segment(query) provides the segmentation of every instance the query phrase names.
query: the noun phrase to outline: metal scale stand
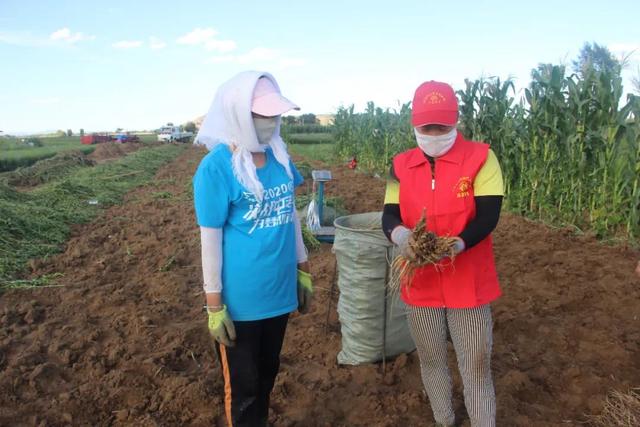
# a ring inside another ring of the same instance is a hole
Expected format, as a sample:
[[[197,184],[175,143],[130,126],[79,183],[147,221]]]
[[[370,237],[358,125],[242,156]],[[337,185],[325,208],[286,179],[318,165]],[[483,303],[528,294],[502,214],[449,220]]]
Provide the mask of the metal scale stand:
[[[331,170],[312,170],[312,176],[314,189],[317,188],[318,198],[317,202],[318,206],[318,214],[320,221],[320,228],[312,231],[314,235],[320,242],[333,243],[335,235],[335,228],[333,225],[327,226],[323,226],[322,223],[324,208],[324,183],[332,180]]]

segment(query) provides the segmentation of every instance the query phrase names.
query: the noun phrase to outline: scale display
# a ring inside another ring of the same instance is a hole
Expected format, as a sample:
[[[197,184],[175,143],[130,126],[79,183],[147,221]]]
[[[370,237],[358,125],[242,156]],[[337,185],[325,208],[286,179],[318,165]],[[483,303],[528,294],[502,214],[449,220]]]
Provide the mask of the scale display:
[[[331,171],[329,170],[312,170],[312,178],[314,181],[321,182],[330,181],[332,178]]]

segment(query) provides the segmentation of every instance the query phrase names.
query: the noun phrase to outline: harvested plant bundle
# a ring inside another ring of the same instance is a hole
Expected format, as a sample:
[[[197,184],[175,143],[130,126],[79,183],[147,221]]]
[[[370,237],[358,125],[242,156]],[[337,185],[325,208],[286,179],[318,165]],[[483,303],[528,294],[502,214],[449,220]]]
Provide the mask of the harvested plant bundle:
[[[393,290],[399,290],[402,283],[407,283],[408,287],[416,270],[429,264],[438,266],[439,261],[446,257],[455,258],[455,252],[454,245],[457,239],[449,237],[440,237],[425,228],[426,221],[424,213],[414,228],[408,242],[408,246],[405,252],[396,257],[392,263],[392,276],[390,285]]]
[[[625,393],[615,390],[610,392],[604,403],[604,407],[600,415],[594,416],[589,416],[590,424],[596,427],[630,427],[639,425],[640,421],[640,387],[636,387]]]

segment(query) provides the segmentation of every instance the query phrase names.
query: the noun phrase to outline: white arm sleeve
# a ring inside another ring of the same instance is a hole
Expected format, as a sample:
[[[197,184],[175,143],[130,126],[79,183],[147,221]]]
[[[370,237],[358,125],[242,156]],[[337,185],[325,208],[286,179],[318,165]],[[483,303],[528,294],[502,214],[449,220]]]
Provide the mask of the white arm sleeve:
[[[222,291],[222,285],[221,276],[223,256],[222,253],[222,238],[223,234],[221,228],[200,227],[201,235],[201,249],[203,280],[203,286],[205,293],[218,293]]]
[[[304,244],[300,220],[298,216],[297,211],[294,210],[294,218],[296,241],[296,255],[298,263],[306,262],[308,259],[307,250]]]

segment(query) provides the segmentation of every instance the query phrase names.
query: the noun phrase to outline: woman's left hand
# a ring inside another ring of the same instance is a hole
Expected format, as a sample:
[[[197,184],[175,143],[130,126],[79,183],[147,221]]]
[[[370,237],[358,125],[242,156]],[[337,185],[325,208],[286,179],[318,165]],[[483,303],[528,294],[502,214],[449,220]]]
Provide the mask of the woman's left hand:
[[[298,311],[302,314],[307,313],[310,307],[313,294],[313,289],[312,280],[311,276],[308,271],[305,271],[299,268],[297,271],[297,284],[298,306]]]

